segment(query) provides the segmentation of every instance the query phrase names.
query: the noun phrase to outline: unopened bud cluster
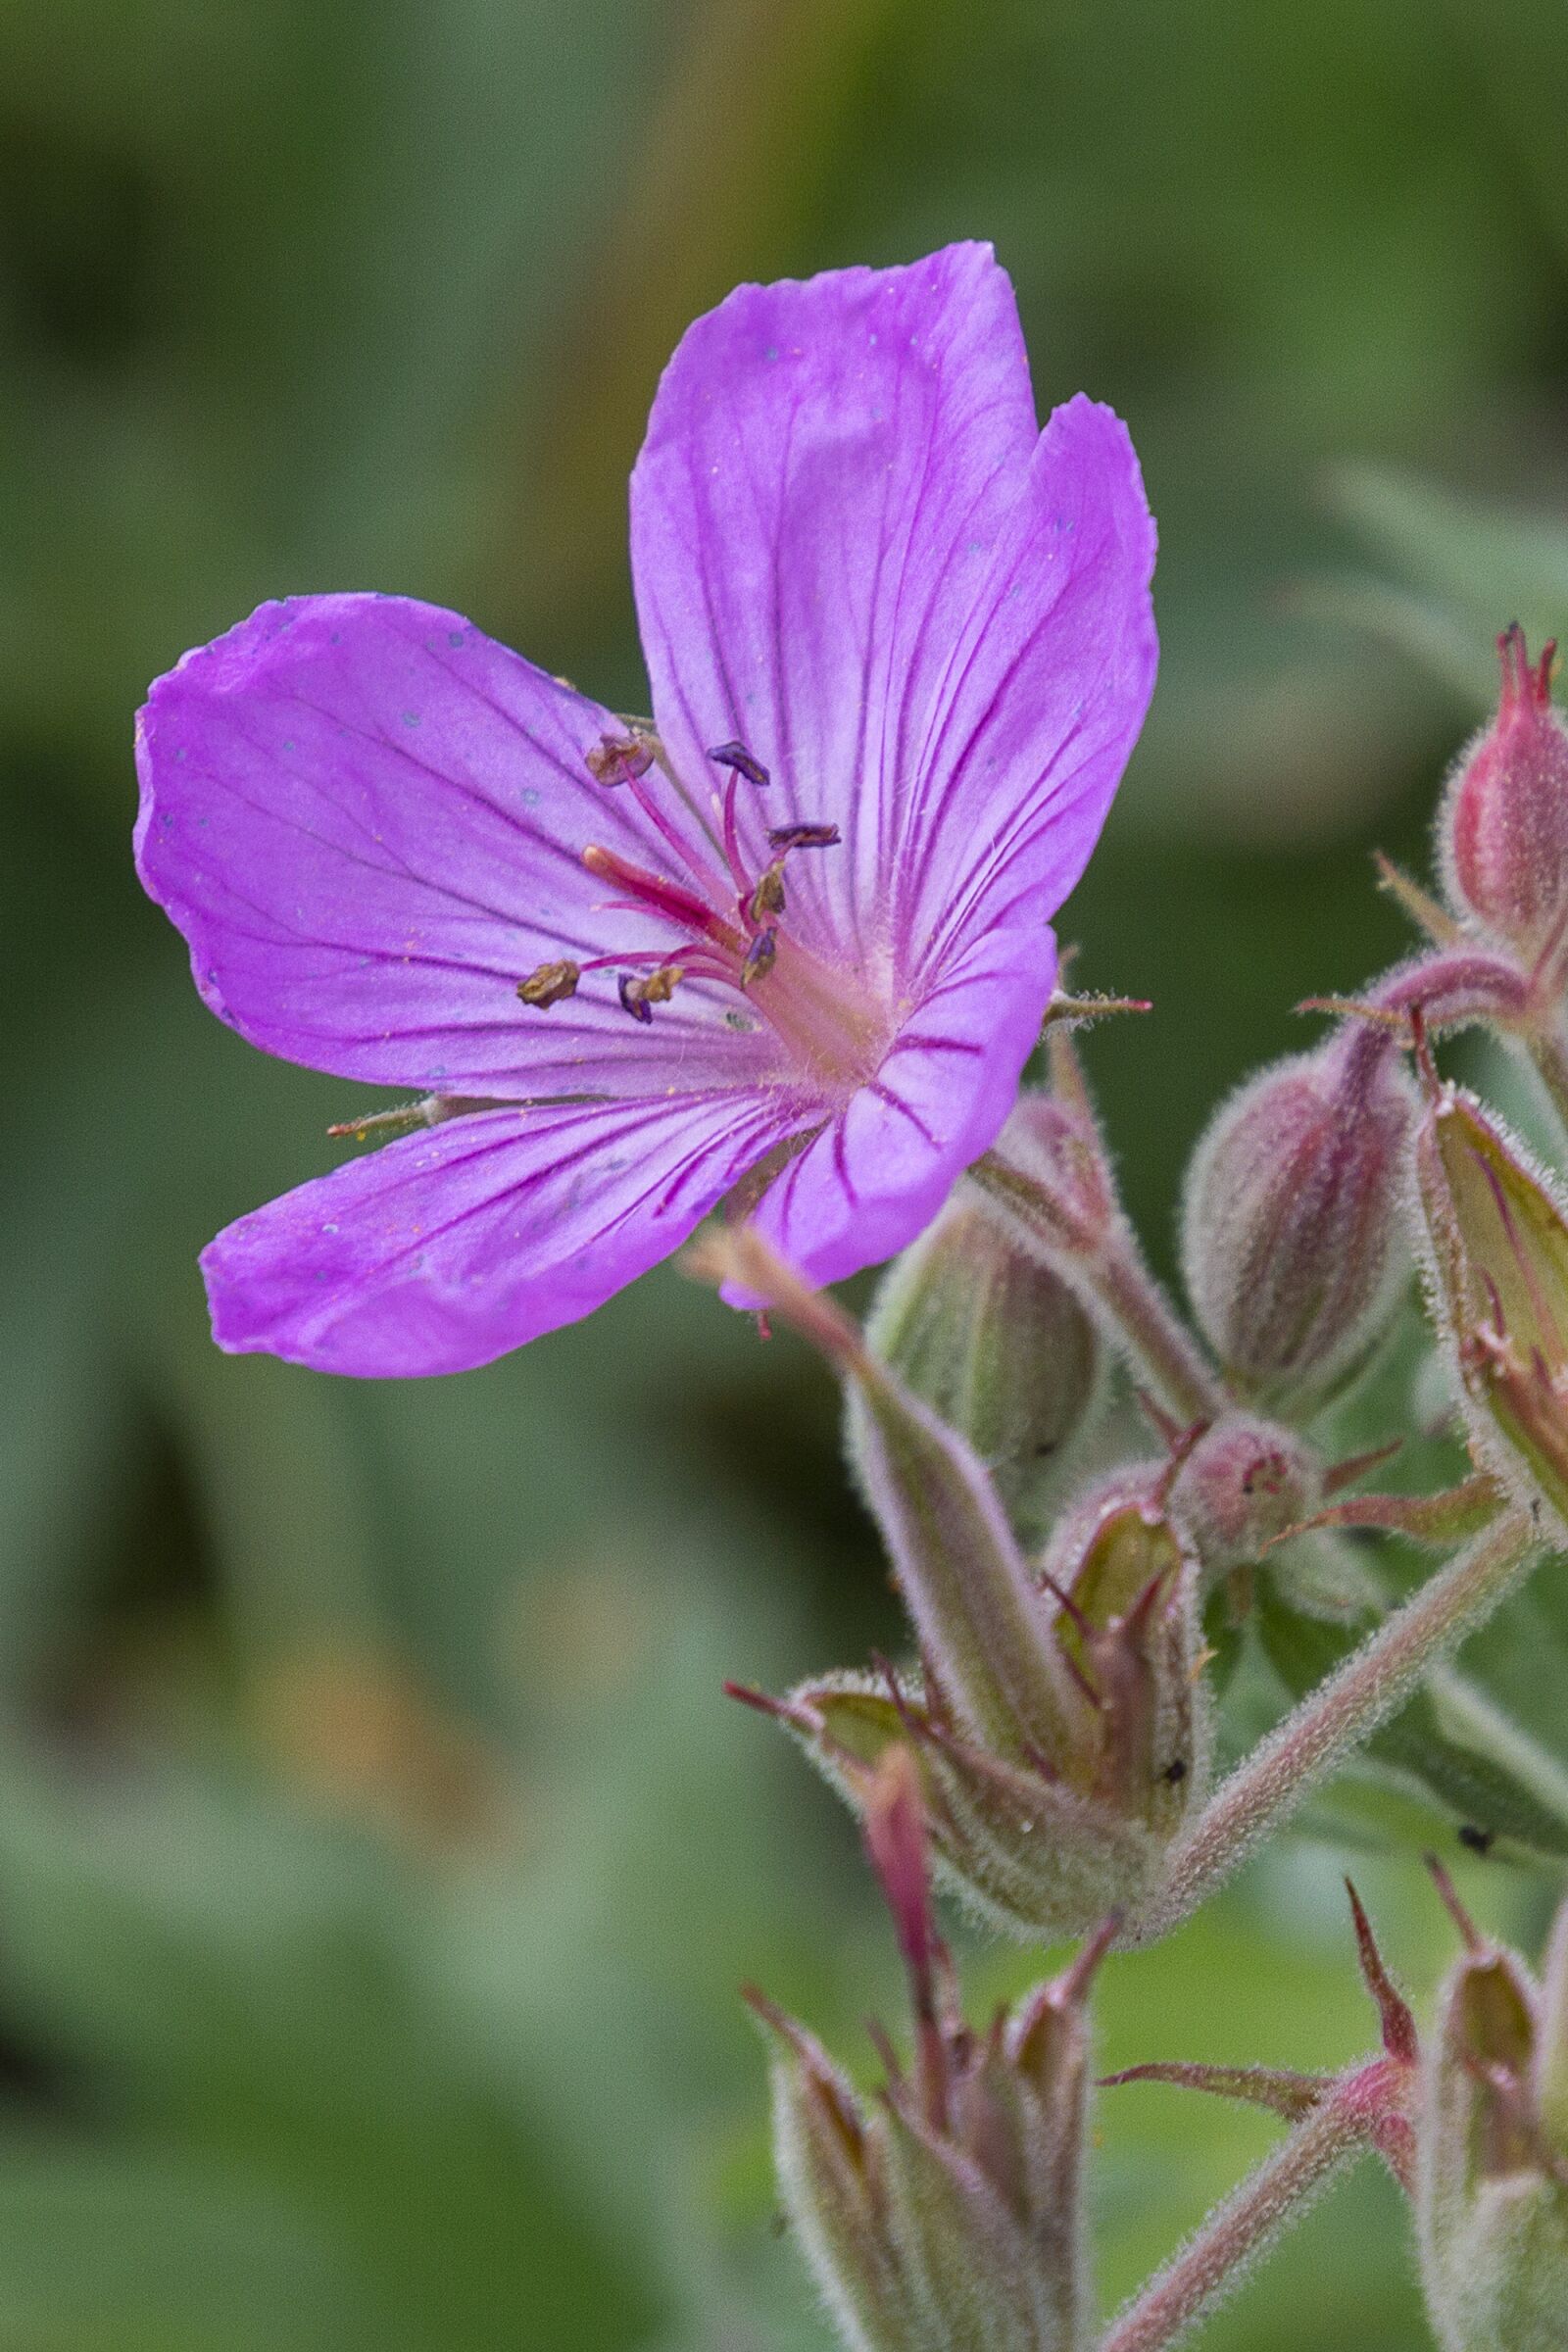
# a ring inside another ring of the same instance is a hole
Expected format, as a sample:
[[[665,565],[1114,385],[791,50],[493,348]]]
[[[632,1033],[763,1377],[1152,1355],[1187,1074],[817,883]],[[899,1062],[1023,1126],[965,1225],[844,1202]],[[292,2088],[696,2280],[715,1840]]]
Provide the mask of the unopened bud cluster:
[[[1179,1229],[1187,1316],[1155,1281],[1127,1214],[1070,1032],[1109,1005],[1057,996],[1047,1023],[1048,1083],[1026,1088],[997,1142],[888,1275],[863,1331],[741,1223],[704,1245],[705,1271],[808,1338],[843,1382],[849,1453],[909,1623],[903,1655],[813,1676],[783,1696],[735,1693],[784,1724],[858,1815],[900,1935],[914,2003],[915,2059],[867,2106],[805,2031],[761,2002],[775,2044],[775,2117],[784,2200],[847,2344],[865,2352],[1081,2352],[1085,2322],[1078,2205],[1089,1976],[1106,1945],[1164,1934],[1373,1738],[1479,1850],[1511,1836],[1560,1854],[1549,1782],[1499,1721],[1423,1680],[1510,1593],[1548,1542],[1568,1547],[1568,1191],[1476,1097],[1439,1076],[1432,1038],[1479,1021],[1530,1058],[1568,1121],[1568,731],[1549,701],[1550,649],[1536,666],[1507,631],[1498,713],[1461,760],[1439,824],[1443,903],[1385,867],[1430,945],[1354,999],[1313,1000],[1339,1023],[1319,1044],[1268,1065],[1219,1108],[1191,1157]],[[1568,1911],[1544,1980],[1471,1932],[1422,2045],[1354,1905],[1363,1970],[1383,2019],[1382,2050],[1340,2077],[1187,2067],[1134,2069],[1258,2100],[1290,2123],[1288,2141],[1103,2338],[1101,2352],[1145,2352],[1175,2340],[1339,2164],[1376,2149],[1415,2201],[1424,2288],[1443,2352],[1568,2352]],[[931,1882],[987,1923],[1027,1938],[1094,1937],[1079,1966],[979,2036],[962,2024],[929,1904]],[[1407,1375],[1416,1267],[1472,1462],[1438,1494],[1350,1492],[1407,1434],[1366,1405]],[[1276,1678],[1281,1718],[1216,1784],[1215,1681],[1247,1657]],[[1449,1554],[1396,1609],[1354,1530],[1384,1530]]]
[[[916,1765],[938,1875],[989,1918],[1016,1933],[1046,1937],[1086,1930],[1112,1907],[1135,1908],[1157,1885],[1163,1848],[1206,1791],[1211,1749],[1197,1561],[1167,1504],[1170,1465],[1098,1491],[1067,1515],[1041,1560],[1021,1549],[992,1480],[967,1442],[908,1390],[838,1310],[798,1284],[754,1235],[732,1242],[725,1266],[822,1348],[845,1378],[851,1449],[863,1491],[878,1521],[917,1642],[914,1666],[813,1678],[778,1701],[743,1693],[785,1721],[862,1816],[889,1752],[906,1749]]]
[[[1080,2352],[1089,2317],[1079,2196],[1089,2072],[1086,1995],[1104,1941],[1092,1946],[1062,1978],[1041,1985],[980,2033],[967,2026],[931,1914],[918,1784],[905,1751],[893,1750],[875,1776],[866,1809],[866,1839],[895,1922],[909,1986],[914,2050],[906,2068],[884,2041],[888,2075],[881,2096],[868,2106],[807,2030],[757,1994],[751,1998],[773,2042],[773,2104],[778,2174],[786,2212],[847,2344],[868,2352]]]

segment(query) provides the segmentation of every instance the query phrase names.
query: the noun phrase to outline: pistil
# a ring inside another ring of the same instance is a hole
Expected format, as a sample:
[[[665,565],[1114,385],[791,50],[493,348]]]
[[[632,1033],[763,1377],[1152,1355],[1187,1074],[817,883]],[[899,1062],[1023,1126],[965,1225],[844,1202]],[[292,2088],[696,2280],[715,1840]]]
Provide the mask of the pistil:
[[[709,906],[683,887],[635,864],[601,845],[591,844],[582,851],[582,863],[597,877],[613,883],[628,899],[658,912],[686,931],[709,939],[728,953],[739,955],[745,945],[740,934]]]

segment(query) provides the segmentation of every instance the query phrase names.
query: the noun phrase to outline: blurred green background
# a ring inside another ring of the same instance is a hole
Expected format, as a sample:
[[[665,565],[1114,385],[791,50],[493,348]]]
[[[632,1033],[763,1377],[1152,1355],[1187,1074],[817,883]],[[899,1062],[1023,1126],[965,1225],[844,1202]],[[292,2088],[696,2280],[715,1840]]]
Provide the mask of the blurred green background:
[[[1565,621],[1568,20],[1556,5],[1425,0],[12,0],[0,13],[0,694],[7,1058],[0,1495],[0,2345],[64,2352],[808,2352],[827,2339],[772,2216],[760,2054],[734,1993],[755,1977],[862,2062],[861,2013],[895,2004],[894,1963],[847,1825],[794,1754],[718,1693],[724,1674],[771,1685],[898,1637],[875,1548],[847,1489],[825,1377],[668,1271],[511,1362],[451,1383],[364,1388],[211,1348],[194,1258],[219,1224],[330,1162],[323,1128],[362,1099],[252,1054],[198,1006],[178,941],[132,882],[130,717],[150,677],[270,594],[371,585],[442,599],[620,708],[643,703],[624,557],[624,482],[661,364],[688,319],[743,277],[909,258],[954,236],[990,236],[1018,283],[1042,407],[1084,385],[1130,419],[1162,527],[1160,692],[1099,858],[1064,920],[1086,984],[1152,995],[1157,1014],[1100,1033],[1090,1051],[1135,1209],[1166,1266],[1181,1161],[1219,1088],[1304,1035],[1288,1010],[1308,990],[1349,987],[1404,946],[1364,853],[1419,854],[1437,776],[1483,703],[1496,625]],[[1104,2061],[1186,2055],[1334,2065],[1367,2042],[1328,1827],[1280,1849],[1172,1944],[1107,1971]],[[1325,2209],[1206,2339],[1229,2352],[1423,2344],[1394,2192],[1370,2175]],[[1267,2121],[1135,2088],[1103,2102],[1095,2160],[1106,2298],[1122,2294],[1271,2137]],[[1397,1967],[1430,1987],[1446,1940],[1413,1857],[1357,1859]],[[1544,1886],[1494,1865],[1469,1886],[1493,1925],[1540,1918]],[[1027,1980],[1029,1957],[977,1950],[976,2000]]]

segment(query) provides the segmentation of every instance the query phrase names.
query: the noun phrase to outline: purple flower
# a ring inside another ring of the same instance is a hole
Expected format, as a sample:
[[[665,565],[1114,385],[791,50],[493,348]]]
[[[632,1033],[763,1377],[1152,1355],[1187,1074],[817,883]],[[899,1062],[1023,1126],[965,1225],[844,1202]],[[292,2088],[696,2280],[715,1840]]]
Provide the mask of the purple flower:
[[[655,720],[621,719],[444,612],[407,599],[349,595],[273,603],[155,684],[139,729],[141,880],[184,933],[207,1004],[258,1047],[323,1071],[426,1095],[418,1130],[237,1221],[203,1253],[217,1340],[349,1374],[414,1375],[472,1367],[586,1312],[669,1252],[738,1185],[769,1243],[819,1284],[891,1255],[919,1232],[1005,1118],[1054,980],[1052,917],[1083,869],[1143,718],[1156,662],[1149,591],[1154,540],[1133,450],[1117,418],[1079,396],[1039,432],[1010,284],[986,247],[958,245],[908,268],[741,288],[686,333],[662,379],[631,486],[631,553]]]

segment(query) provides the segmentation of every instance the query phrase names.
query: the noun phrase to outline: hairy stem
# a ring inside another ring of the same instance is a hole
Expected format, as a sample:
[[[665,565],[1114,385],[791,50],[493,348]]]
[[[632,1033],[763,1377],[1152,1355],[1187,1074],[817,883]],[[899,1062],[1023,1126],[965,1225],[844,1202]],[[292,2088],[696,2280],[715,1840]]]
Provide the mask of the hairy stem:
[[[1121,1335],[1134,1363],[1150,1376],[1164,1402],[1184,1420],[1214,1420],[1226,1411],[1230,1402],[1220,1379],[1152,1275],[1129,1236],[1119,1249],[1114,1243],[1082,1267],[1082,1275]]]
[[[1249,2268],[1298,2219],[1338,2173],[1368,2151],[1363,2123],[1332,2096],[1300,2123],[1263,2164],[1207,2216],[1192,2238],[1117,2316],[1101,2341],[1099,2352],[1159,2352],[1175,2343],[1219,2301],[1233,2291]]]
[[[1227,1779],[1169,1851],[1161,1885],[1149,1907],[1130,1924],[1130,1941],[1166,1933],[1217,1889],[1264,1835],[1274,1829],[1403,1702],[1423,1674],[1486,1620],[1522,1579],[1540,1544],[1528,1516],[1512,1510],[1494,1523],[1382,1623],[1361,1647],[1321,1683]]]
[[[1220,1377],[1147,1267],[1132,1229],[1117,1215],[1107,1231],[1082,1235],[1029,1173],[993,1149],[968,1170],[969,1178],[1005,1210],[1016,1228],[1065,1281],[1078,1290],[1168,1409],[1185,1421],[1212,1420],[1227,1410],[1230,1400]]]

